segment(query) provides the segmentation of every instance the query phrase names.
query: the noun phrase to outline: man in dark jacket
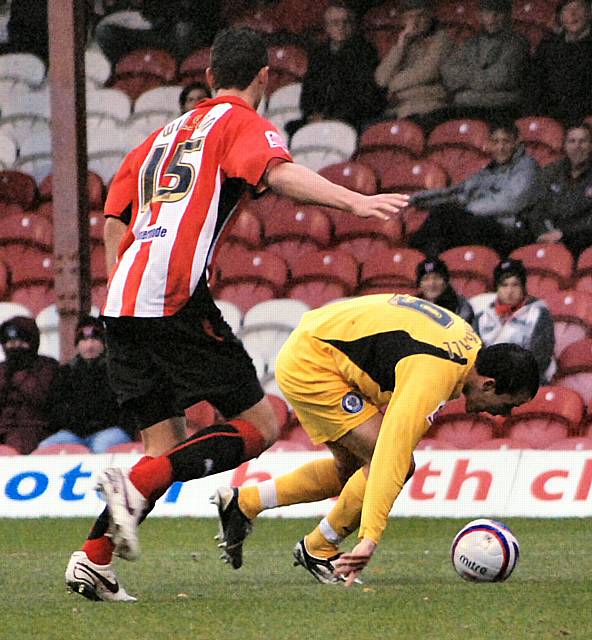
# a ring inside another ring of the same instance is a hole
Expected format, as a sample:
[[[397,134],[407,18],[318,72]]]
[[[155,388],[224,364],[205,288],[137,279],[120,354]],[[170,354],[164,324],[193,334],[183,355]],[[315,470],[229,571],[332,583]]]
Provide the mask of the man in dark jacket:
[[[380,114],[384,106],[384,98],[374,82],[374,70],[378,63],[377,53],[373,46],[354,30],[355,23],[352,11],[344,4],[336,0],[330,4],[325,13],[325,30],[327,39],[313,50],[309,59],[308,70],[303,80],[300,106],[303,116],[302,120],[293,121],[287,125],[286,130],[291,135],[301,126],[310,122],[331,119],[341,120],[359,129],[364,122]]]
[[[27,454],[34,450],[40,441],[50,433],[50,404],[51,392],[59,366],[57,361],[52,358],[38,355],[40,335],[38,327],[32,318],[17,316],[0,325],[0,342],[5,354],[6,360],[0,364],[0,444],[5,444],[13,447],[23,454]]]
[[[95,453],[104,453],[112,446],[129,442],[131,437],[120,427],[119,412],[117,401],[108,379],[104,339],[104,327],[99,319],[88,316],[79,321],[76,334],[77,355],[67,365],[61,366],[52,397],[52,421],[55,427],[60,428],[57,432],[40,443],[39,448],[56,444],[83,444]]]

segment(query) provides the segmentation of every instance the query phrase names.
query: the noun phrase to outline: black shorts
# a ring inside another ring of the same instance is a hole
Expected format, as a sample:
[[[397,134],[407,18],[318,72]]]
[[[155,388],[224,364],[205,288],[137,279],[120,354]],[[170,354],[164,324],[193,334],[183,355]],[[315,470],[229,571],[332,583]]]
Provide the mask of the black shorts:
[[[236,338],[213,301],[206,285],[201,284],[189,303],[175,315],[161,318],[105,317],[107,354],[109,376],[123,413],[122,419],[128,427],[143,429],[168,418],[184,415],[184,410],[198,401],[205,400],[211,403],[227,418],[231,418],[259,402],[264,396],[253,362],[240,341]]]

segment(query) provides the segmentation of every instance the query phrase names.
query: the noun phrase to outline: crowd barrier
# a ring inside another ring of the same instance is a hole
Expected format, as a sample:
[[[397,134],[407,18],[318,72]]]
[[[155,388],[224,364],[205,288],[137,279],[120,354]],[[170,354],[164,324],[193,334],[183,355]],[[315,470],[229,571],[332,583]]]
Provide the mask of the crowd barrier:
[[[592,517],[592,451],[547,451],[525,450],[490,451],[455,451],[423,450],[415,453],[417,467],[415,474],[394,505],[391,516],[466,517],[491,516],[562,517],[575,516]],[[138,459],[137,455],[110,454],[106,455],[67,455],[3,457],[0,469],[0,517],[22,518],[47,516],[58,517],[93,516],[100,512],[104,503],[94,488],[97,473],[108,466],[129,467]],[[184,484],[175,483],[158,503],[153,513],[157,516],[216,516],[215,508],[207,500],[216,488],[224,484],[240,485],[268,479],[290,471],[307,462],[328,454],[311,452],[279,452],[264,454],[258,459],[244,464],[236,470]],[[322,502],[286,507],[268,512],[272,516],[299,517],[324,515],[331,508],[331,499]]]

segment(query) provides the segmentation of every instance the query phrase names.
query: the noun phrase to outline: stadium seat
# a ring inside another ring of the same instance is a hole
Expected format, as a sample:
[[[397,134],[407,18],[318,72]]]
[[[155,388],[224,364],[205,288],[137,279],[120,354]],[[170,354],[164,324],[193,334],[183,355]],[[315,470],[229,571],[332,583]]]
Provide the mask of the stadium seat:
[[[469,177],[475,174],[482,169],[489,163],[490,159],[486,154],[475,149],[450,146],[440,148],[430,151],[425,155],[425,159],[442,167],[446,172],[450,179],[452,185],[458,184]]]
[[[308,56],[305,49],[297,45],[285,44],[287,45],[277,45],[268,47],[269,71],[269,81],[267,89],[268,95],[272,95],[274,91],[283,86],[294,83],[301,82],[307,70],[308,62]]]
[[[88,165],[89,169],[98,175],[106,185],[107,185],[119,168],[126,154],[123,150],[113,150],[111,151],[105,151],[89,154],[88,159]]]
[[[103,87],[108,80],[111,74],[111,64],[104,54],[98,49],[93,48],[85,50],[85,71],[86,79],[94,84],[98,88]]]
[[[512,16],[513,22],[517,21],[534,24],[550,28],[555,26],[555,16],[557,4],[556,0],[514,0],[512,7]]]
[[[303,242],[305,246],[327,247],[331,243],[332,237],[332,222],[324,208],[308,205],[299,205],[290,200],[282,198],[278,200],[271,215],[262,215],[263,237],[268,244],[271,250],[279,251],[281,256],[285,247],[286,260],[291,255],[290,249],[296,249],[287,244],[293,242]]]
[[[299,81],[282,86],[277,89],[270,95],[266,108],[265,117],[271,121],[286,138],[285,125],[291,121],[300,119],[302,116],[300,108],[300,100],[302,85]]]
[[[522,448],[539,449],[545,449],[553,442],[568,437],[568,427],[560,422],[550,418],[532,418],[528,417],[518,418],[511,422],[508,428],[508,435],[509,439],[520,443]]]
[[[530,401],[513,409],[511,416],[506,421],[506,428],[519,421],[530,420],[556,421],[567,427],[571,433],[575,433],[584,415],[584,402],[578,393],[571,389],[558,386],[545,385],[541,387],[535,397]]]
[[[13,447],[8,445],[0,444],[0,456],[14,456],[21,455],[19,451]]]
[[[480,442],[478,448],[481,450],[498,450],[521,449],[527,449],[532,448],[528,442],[523,442],[519,440],[506,437],[499,438],[493,438],[490,440]]]
[[[144,447],[142,441],[133,441],[135,442],[130,442],[114,445],[108,449],[107,448],[107,453],[118,454],[137,454],[144,455]]]
[[[483,292],[491,291],[493,287],[493,271],[500,258],[496,251],[488,247],[479,245],[467,245],[450,249],[441,253],[439,257],[445,262],[449,269],[452,283],[455,290],[468,298]]]
[[[291,139],[290,150],[294,160],[316,171],[333,164],[348,160],[355,151],[357,143],[357,133],[353,127],[343,122],[327,120],[327,121],[316,122],[305,125],[296,131]]]
[[[384,252],[389,250],[394,246],[401,244],[403,233],[402,220],[398,217],[394,217],[387,221],[379,221],[375,219],[364,219],[345,216],[339,221],[335,215],[335,236],[338,248],[352,254],[361,265],[371,255],[376,252]]]
[[[545,299],[554,321],[555,343],[555,357],[559,356],[567,346],[586,337],[592,330],[592,293],[570,290],[560,291],[547,295]]]
[[[434,438],[452,444],[455,448],[462,449],[472,449],[477,448],[480,443],[492,438],[495,432],[496,424],[492,419],[479,415],[466,414],[464,415],[450,415],[443,418],[439,415],[438,420],[438,426],[435,431]]]
[[[141,94],[136,100],[134,104],[134,114],[153,111],[168,112],[174,113],[175,117],[179,115],[178,111],[179,107],[179,96],[182,90],[182,86],[178,85],[170,85],[156,87]]]
[[[551,292],[568,287],[571,281],[574,264],[573,256],[563,244],[552,244],[536,243],[521,247],[511,252],[510,257],[514,259],[521,259],[528,273],[527,284],[528,290],[531,295],[544,298]]]
[[[548,445],[547,449],[552,450],[592,450],[592,437],[572,436],[555,441]]]
[[[81,444],[55,444],[53,445],[48,445],[43,447],[39,447],[32,451],[30,455],[79,455],[90,454],[91,452],[89,448]]]
[[[104,241],[104,230],[105,218],[102,211],[98,211],[94,210],[89,212],[89,236],[91,243],[98,244],[102,244]]]
[[[185,409],[185,415],[187,422],[187,430],[190,435],[198,431],[215,423],[216,421],[216,410],[211,404],[205,401],[200,401]]]
[[[215,303],[221,312],[224,319],[230,327],[235,335],[238,335],[241,329],[242,323],[242,314],[240,309],[235,305],[230,302],[223,300],[215,300]]]
[[[13,286],[18,286],[34,284],[53,284],[53,255],[49,252],[39,248],[22,244],[13,244],[0,247],[0,257],[7,265],[10,271]]]
[[[372,155],[384,150],[403,150],[417,157],[421,156],[425,147],[425,136],[422,128],[411,120],[399,119],[382,121],[371,125],[363,131],[360,137],[357,159],[372,166]]]
[[[448,177],[444,169],[438,165],[428,160],[415,160],[408,157],[400,156],[393,162],[381,167],[377,174],[379,179],[381,192],[397,192],[410,193],[420,190],[446,187],[448,183]]]
[[[55,304],[51,304],[40,311],[36,316],[35,320],[40,332],[39,354],[51,357],[60,360],[59,315]]]
[[[125,122],[129,119],[132,109],[132,101],[126,93],[116,88],[102,88],[86,92],[87,119],[91,115],[102,116],[110,116],[121,123]]]
[[[247,12],[233,11],[229,12],[228,20],[230,26],[237,27],[247,27],[255,31],[264,35],[271,35],[280,31],[281,26],[276,17],[276,4],[265,4],[257,3],[254,7],[250,6],[253,10]]]
[[[592,399],[592,338],[588,337],[578,341],[566,347],[560,355],[558,362],[558,371],[555,376],[554,383],[574,390],[578,392],[586,404],[590,403]]]
[[[159,49],[152,49],[148,48],[135,50],[121,57],[115,66],[114,75],[115,80],[131,76],[138,76],[142,75],[156,77],[161,81],[161,84],[170,83],[176,78],[177,72],[177,65],[174,57],[167,51]]]
[[[50,110],[50,97],[48,91],[36,91],[27,93],[14,93],[10,99],[3,101],[2,106],[2,121],[9,121],[16,118],[26,118],[33,122],[39,120],[49,122],[51,117]]]
[[[478,11],[478,2],[475,0],[445,0],[437,4],[436,14],[440,21],[454,25],[455,24],[467,25],[477,27],[478,23],[477,13]]]
[[[56,302],[56,297],[53,282],[45,282],[38,284],[26,284],[14,286],[10,294],[10,301],[27,307],[30,311],[32,315],[37,315],[43,309]]]
[[[472,119],[457,119],[444,122],[436,126],[428,136],[427,145],[427,152],[432,151],[436,149],[445,148],[450,146],[473,149],[479,152],[484,153],[489,141],[489,126],[485,121]]]
[[[0,201],[9,204],[17,204],[26,210],[32,209],[37,197],[37,187],[35,181],[30,175],[21,173],[17,171],[4,170],[0,172]]]
[[[46,68],[44,62],[36,56],[30,53],[5,53],[0,56],[0,77],[14,80],[24,82],[32,88],[38,88],[43,82],[46,75]]]
[[[583,291],[588,293],[592,293],[592,247],[589,247],[582,252],[579,257],[577,263],[574,278],[574,288],[579,291]]]
[[[247,248],[252,249],[260,248],[262,244],[262,225],[258,216],[253,212],[245,208],[241,208],[237,215],[234,216],[229,225],[228,231],[225,231],[225,241],[239,243]]]
[[[364,15],[362,21],[362,28],[365,38],[376,47],[380,60],[386,55],[396,41],[401,28],[400,13],[397,2],[388,1],[370,8]]]
[[[106,284],[108,277],[106,266],[105,248],[103,244],[97,244],[91,246],[90,255],[90,262],[91,280],[92,284]]]
[[[29,245],[47,251],[51,251],[53,244],[53,230],[51,221],[46,217],[33,211],[25,211],[18,205],[9,205],[2,217],[2,232],[0,236],[0,245],[13,244],[20,244]]]
[[[220,250],[214,262],[214,267],[216,271],[216,283],[225,285],[249,282],[269,286],[274,292],[278,296],[282,291],[287,279],[287,265],[283,259],[266,250],[249,251],[241,247],[231,248],[224,245]]]
[[[372,169],[360,162],[356,161],[346,161],[322,168],[319,172],[322,176],[334,183],[338,184],[354,191],[368,195],[373,195],[377,193],[377,179]]]
[[[87,174],[88,198],[88,204],[91,209],[102,209],[105,195],[105,186],[100,176],[90,170]],[[50,173],[39,185],[39,195],[42,200],[51,200],[53,196],[53,178]]]
[[[179,70],[179,78],[182,85],[187,85],[196,82],[206,82],[205,72],[206,68],[210,66],[210,49],[207,47],[195,51],[190,54],[181,62]]]
[[[516,125],[520,132],[521,137],[526,146],[528,153],[534,157],[542,166],[562,157],[564,130],[563,125],[552,118],[540,116],[528,116],[516,120]]]
[[[416,447],[416,450],[452,450],[457,448],[451,443],[445,442],[444,440],[440,440],[433,438],[424,438],[419,441]]]
[[[328,0],[280,0],[276,6],[274,14],[278,22],[279,30],[294,34],[302,34],[308,36],[315,34],[321,34],[323,27],[325,10],[329,4]]]
[[[386,287],[395,292],[399,292],[401,287],[416,289],[416,267],[425,257],[423,253],[415,249],[400,247],[378,252],[370,256],[362,265],[360,280],[360,289],[370,287]]]
[[[0,304],[0,324],[13,317],[18,316],[33,317],[33,314],[27,306],[7,301],[2,301]]]
[[[13,137],[11,132],[9,130],[0,131],[0,167],[4,169],[8,169],[14,166],[16,162],[18,153],[18,148],[16,142]]]
[[[91,301],[92,305],[98,308],[102,308],[105,302],[106,298],[107,289],[106,285],[100,285],[91,285]]]

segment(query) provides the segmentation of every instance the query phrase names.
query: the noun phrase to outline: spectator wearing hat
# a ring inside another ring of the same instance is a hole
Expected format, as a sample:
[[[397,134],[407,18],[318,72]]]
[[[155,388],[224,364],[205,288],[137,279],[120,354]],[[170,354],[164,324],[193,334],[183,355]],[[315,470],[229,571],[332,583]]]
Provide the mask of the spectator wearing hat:
[[[28,317],[16,316],[0,325],[0,340],[6,359],[0,365],[0,444],[5,444],[13,447],[23,454],[27,454],[34,450],[42,439],[51,433],[50,422],[52,389],[56,379],[59,365],[55,359],[38,355],[40,336],[39,330],[34,320]]]
[[[396,42],[377,67],[375,77],[377,84],[387,90],[387,107],[385,114],[390,117],[411,118],[428,131],[447,118],[448,101],[440,70],[442,65],[452,50],[453,42],[447,29],[443,28],[436,19],[433,2],[426,0],[404,0],[401,4],[403,29],[400,33]]]
[[[438,258],[428,257],[417,265],[417,277],[418,297],[443,307],[459,315],[471,325],[474,319],[474,312],[468,301],[461,295],[457,293],[451,285],[449,271],[445,262]]]
[[[592,11],[588,0],[564,0],[557,6],[557,16],[559,24],[559,32],[541,42],[534,56],[529,83],[529,112],[533,114],[546,115],[557,119],[567,126],[577,124],[592,113]]]
[[[498,120],[514,120],[521,115],[524,97],[523,93],[530,61],[529,44],[525,38],[511,31],[511,20],[512,4],[511,0],[480,0],[478,14],[480,29],[478,33],[461,44],[456,45],[451,54],[441,67],[444,83],[452,97],[451,117],[462,118],[478,118],[491,121]]]
[[[545,302],[527,294],[527,272],[521,260],[504,259],[494,269],[494,279],[496,292],[491,294],[491,301],[476,315],[474,326],[485,346],[502,343],[510,343],[517,344],[531,351],[535,358],[539,368],[541,383],[548,383],[556,369],[553,354],[555,341],[553,319]]]
[[[565,158],[545,166],[542,171],[543,181],[543,196],[540,202],[536,224],[537,242],[555,243],[560,242],[569,248],[576,258],[583,250],[592,245],[592,127],[585,122],[567,129],[564,141]]]
[[[60,444],[81,444],[86,446],[94,453],[104,453],[112,446],[132,441],[129,434],[120,426],[119,410],[115,395],[108,381],[105,353],[105,331],[102,322],[97,318],[88,315],[79,322],[76,333],[76,342],[77,354],[70,362],[60,368],[52,396],[52,423],[58,431],[41,442],[39,447]]]

